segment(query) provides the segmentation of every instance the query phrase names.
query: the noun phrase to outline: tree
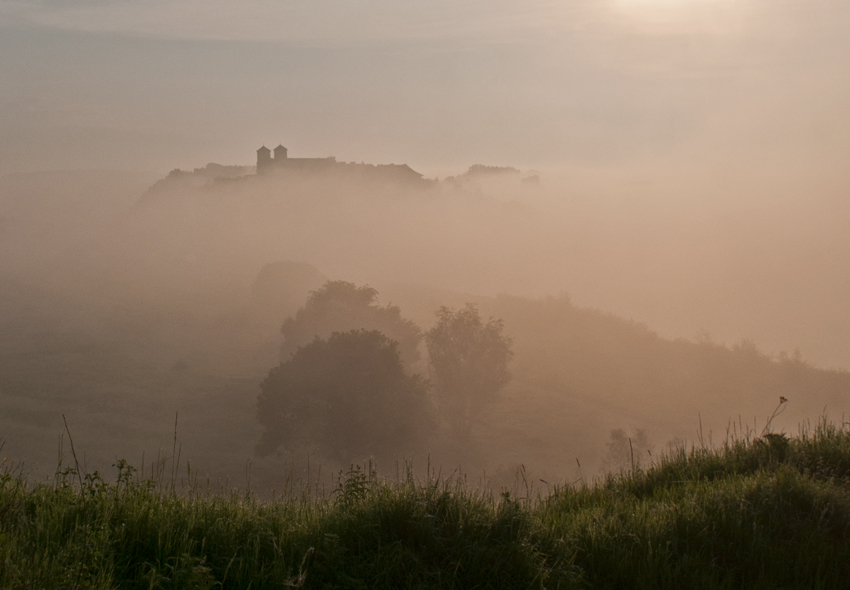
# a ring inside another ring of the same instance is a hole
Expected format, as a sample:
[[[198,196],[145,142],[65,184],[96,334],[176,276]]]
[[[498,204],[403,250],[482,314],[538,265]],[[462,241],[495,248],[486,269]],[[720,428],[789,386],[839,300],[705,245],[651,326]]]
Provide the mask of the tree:
[[[442,413],[455,433],[463,437],[468,436],[473,424],[496,399],[497,393],[511,378],[508,368],[508,364],[513,355],[511,349],[512,339],[503,335],[503,321],[491,318],[484,324],[475,305],[467,303],[464,309],[456,310],[442,306],[437,312],[438,323],[425,334],[433,379]]]
[[[264,430],[257,448],[259,454],[269,454],[282,446],[291,449],[306,443],[317,444],[329,458],[342,462],[365,455],[380,455],[390,452],[405,452],[411,450],[426,437],[433,423],[425,381],[418,375],[407,375],[402,367],[397,344],[378,331],[353,330],[348,332],[335,332],[328,339],[317,338],[297,350],[290,358],[271,370],[262,384],[258,402],[258,419]]]
[[[305,305],[296,314],[285,321],[281,329],[284,339],[282,354],[284,359],[317,336],[325,338],[334,332],[360,329],[377,330],[398,342],[399,351],[406,366],[411,367],[419,358],[418,346],[422,338],[421,330],[412,321],[402,318],[399,307],[391,305],[381,307],[377,303],[377,290],[367,286],[359,287],[352,283],[344,281],[329,281],[310,294]]]

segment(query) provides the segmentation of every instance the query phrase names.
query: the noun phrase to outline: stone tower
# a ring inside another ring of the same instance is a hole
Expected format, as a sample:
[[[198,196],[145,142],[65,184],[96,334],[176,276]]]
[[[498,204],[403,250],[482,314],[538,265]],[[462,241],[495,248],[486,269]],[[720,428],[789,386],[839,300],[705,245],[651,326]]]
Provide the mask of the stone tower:
[[[257,150],[257,174],[262,174],[269,171],[273,163],[271,156],[271,150],[263,145],[262,147]],[[276,148],[275,152],[277,152]]]

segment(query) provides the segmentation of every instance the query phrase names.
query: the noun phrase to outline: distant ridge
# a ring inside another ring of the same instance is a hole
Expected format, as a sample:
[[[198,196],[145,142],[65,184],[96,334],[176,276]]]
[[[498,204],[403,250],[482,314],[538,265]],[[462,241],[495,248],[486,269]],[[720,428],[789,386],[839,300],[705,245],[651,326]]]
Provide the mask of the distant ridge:
[[[289,157],[289,149],[280,144],[272,150],[264,145],[257,149],[256,166],[226,165],[214,163],[189,171],[175,169],[148,188],[139,200],[137,205],[144,205],[167,195],[175,195],[184,191],[210,190],[224,185],[260,183],[264,185],[286,183],[290,181],[323,182],[341,182],[348,187],[360,185],[371,190],[378,188],[401,188],[426,189],[442,183],[438,179],[426,178],[406,164],[373,164],[362,162],[341,162],[332,156],[316,158],[299,158]],[[514,167],[473,164],[461,175],[445,177],[442,184],[452,189],[458,189],[465,192],[480,192],[480,183],[495,183],[501,187],[509,178],[526,186],[539,184],[539,177],[532,172],[525,174]]]

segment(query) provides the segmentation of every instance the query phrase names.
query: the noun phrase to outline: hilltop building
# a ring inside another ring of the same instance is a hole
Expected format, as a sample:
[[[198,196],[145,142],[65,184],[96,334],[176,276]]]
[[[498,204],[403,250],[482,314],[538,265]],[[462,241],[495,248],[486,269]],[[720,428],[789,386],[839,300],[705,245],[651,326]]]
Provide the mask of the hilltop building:
[[[392,180],[398,182],[414,182],[423,180],[423,175],[413,170],[405,164],[392,164],[376,165],[361,163],[337,162],[336,157],[316,158],[289,158],[287,148],[279,144],[273,151],[264,146],[257,150],[257,175],[265,175],[285,171],[320,173],[333,173],[354,174],[367,178],[378,180]]]
[[[319,158],[289,158],[287,148],[279,144],[274,150],[272,158],[272,151],[264,146],[257,150],[257,174],[264,174],[284,168],[289,169],[305,171],[321,171],[333,166],[337,163],[335,157]]]

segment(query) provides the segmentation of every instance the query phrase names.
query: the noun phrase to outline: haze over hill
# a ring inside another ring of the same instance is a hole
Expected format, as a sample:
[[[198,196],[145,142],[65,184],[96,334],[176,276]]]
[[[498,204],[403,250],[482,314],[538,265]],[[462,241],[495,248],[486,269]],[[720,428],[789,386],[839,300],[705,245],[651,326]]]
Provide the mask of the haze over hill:
[[[443,432],[431,442],[435,456],[491,472],[522,462],[554,477],[571,477],[575,457],[595,472],[617,430],[661,448],[673,439],[693,439],[701,415],[705,431],[724,432],[731,418],[761,425],[781,395],[791,400],[775,426],[788,429],[826,409],[838,415],[848,410],[850,255],[849,36],[847,3],[821,0],[801,4],[763,0],[586,0],[407,5],[377,0],[366,10],[338,1],[282,4],[263,0],[238,7],[225,2],[0,2],[0,432],[8,452],[42,466],[51,463],[64,412],[93,465],[171,445],[175,410],[188,455],[209,473],[240,474],[261,435],[255,411],[261,382],[281,360],[281,325],[329,280],[375,288],[376,302],[428,332],[440,307],[475,303],[484,317],[501,318],[514,347],[510,381],[464,448],[452,448]],[[255,149],[285,143],[299,172],[257,173]],[[308,448],[258,460],[259,480],[273,485],[282,461],[301,462]],[[429,373],[423,344],[418,355],[405,350],[406,369]]]
[[[708,223],[668,207],[652,209],[638,191],[626,198],[573,196],[555,201],[556,180],[523,183],[524,173],[477,177],[475,173],[407,186],[323,175],[257,176],[251,171],[222,182],[204,171],[221,169],[211,166],[192,173],[173,173],[164,181],[114,174],[15,175],[3,178],[6,227],[2,262],[3,284],[2,423],[7,452],[49,469],[65,413],[91,465],[106,466],[118,456],[134,458],[168,447],[178,411],[180,441],[196,469],[213,477],[239,478],[259,439],[255,406],[261,379],[281,360],[281,327],[327,279],[342,279],[376,287],[380,304],[392,303],[424,331],[433,326],[437,308],[474,302],[485,317],[501,318],[514,344],[513,377],[491,412],[473,431],[473,442],[460,447],[435,439],[416,454],[504,479],[518,463],[547,478],[577,477],[575,458],[592,474],[612,459],[605,454],[613,430],[635,437],[643,430],[648,448],[662,449],[673,440],[695,440],[700,419],[706,436],[722,437],[729,423],[761,425],[781,394],[793,401],[775,426],[789,429],[823,411],[844,412],[850,383],[847,373],[814,369],[803,337],[799,354],[790,346],[774,349],[744,339],[746,325],[733,321],[747,302],[776,305],[777,299],[751,288],[745,279],[712,285],[717,273],[764,271],[762,262],[748,257],[766,238],[741,231],[738,243],[709,250],[696,230]],[[744,292],[719,306],[738,337],[724,346],[697,332],[675,331],[676,317],[655,306],[656,317],[667,322],[667,339],[609,310],[627,307],[636,291],[657,302],[674,302],[669,292],[686,292],[708,282],[698,301],[720,301],[723,292]],[[305,451],[252,460],[254,486],[277,486],[281,463],[303,465]],[[811,273],[811,260],[783,259],[781,279],[789,272]],[[760,328],[793,343],[787,331],[766,322]],[[810,310],[803,308],[783,317],[806,325]],[[427,374],[426,356],[410,369]],[[662,224],[665,217],[679,215],[674,225]],[[649,253],[665,261],[649,265]],[[833,337],[845,336],[837,321]],[[789,212],[773,213],[784,224]],[[588,305],[594,297],[609,305]]]

